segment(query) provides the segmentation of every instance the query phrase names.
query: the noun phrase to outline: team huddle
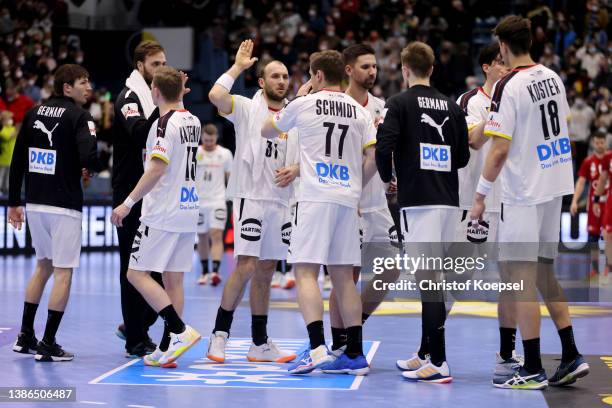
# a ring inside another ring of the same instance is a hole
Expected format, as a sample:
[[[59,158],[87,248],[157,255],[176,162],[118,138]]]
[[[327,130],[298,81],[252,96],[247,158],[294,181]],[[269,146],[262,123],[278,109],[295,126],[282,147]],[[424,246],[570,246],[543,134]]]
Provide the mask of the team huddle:
[[[204,125],[182,105],[188,77],[167,65],[161,46],[138,46],[133,72],[117,102],[118,127],[126,136],[119,142],[113,184],[114,208],[111,220],[117,227],[120,241],[123,325],[117,330],[126,340],[126,355],[142,357],[145,365],[173,369],[181,356],[201,339],[201,334],[182,319],[184,304],[183,275],[191,270],[193,246],[197,234],[202,270],[198,283],[219,285],[227,200],[232,200],[236,267],[226,281],[206,353],[207,359],[223,364],[235,312],[249,286],[252,338],[248,361],[286,363],[289,374],[327,373],[365,375],[371,370],[363,351],[362,327],[385,296],[373,300],[358,292],[363,241],[389,244],[463,242],[532,243],[526,246],[500,245],[499,252],[502,281],[526,280],[526,301],[501,294],[498,305],[500,342],[492,383],[498,388],[531,389],[570,384],[589,373],[589,367],[576,348],[566,300],[554,275],[553,262],[557,254],[548,244],[558,242],[562,196],[574,193],[567,123],[569,113],[563,81],[552,71],[529,58],[531,36],[528,20],[510,15],[494,29],[499,41],[482,48],[479,59],[486,84],[463,94],[456,102],[432,88],[428,82],[434,68],[434,53],[426,43],[412,42],[401,53],[402,74],[409,89],[384,101],[370,94],[377,77],[376,51],[366,43],[349,46],[343,52],[323,51],[310,55],[310,79],[290,102],[288,69],[280,60],[258,65],[259,90],[251,99],[230,93],[236,79],[256,63],[251,39],[241,44],[232,67],[217,80],[208,96],[220,115],[235,125],[236,153],[217,145],[217,127]],[[28,114],[16,146],[10,179],[9,222],[18,227],[23,221],[21,185],[25,176],[27,209],[38,265],[27,291],[21,332],[12,350],[36,355],[38,361],[68,361],[74,357],[54,341],[68,297],[72,268],[78,267],[80,244],[64,239],[79,226],[83,192],[78,181],[85,168],[95,172],[95,134],[80,99],[89,88],[87,71],[74,69],[67,75],[56,75],[56,98]],[[406,380],[446,384],[453,380],[446,357],[444,324],[448,313],[442,291],[422,295],[421,347],[409,358],[396,361]],[[278,260],[294,265],[298,303],[308,332],[309,346],[298,355],[282,349],[268,337],[267,327],[271,282]],[[563,350],[561,362],[553,376],[547,377],[541,365],[539,291],[558,330]],[[601,212],[596,198],[603,196],[608,173],[598,171],[604,145],[598,147],[590,168],[581,169],[576,195],[580,196],[586,178],[593,184],[590,193],[594,221]],[[44,339],[38,343],[32,323],[46,280],[56,274]],[[329,299],[332,345],[328,349],[323,326],[324,304],[317,281],[321,266],[327,267],[333,286]],[[69,111],[80,138],[56,138],[48,145],[58,107]],[[44,198],[34,186],[69,178],[71,185],[56,187],[73,193],[59,199]],[[146,334],[159,315],[164,321],[164,332],[158,346]],[[521,332],[525,357],[514,352],[517,326]],[[400,210],[390,210],[386,196],[396,194]],[[53,165],[28,153],[54,154]],[[599,237],[600,223],[589,234]]]

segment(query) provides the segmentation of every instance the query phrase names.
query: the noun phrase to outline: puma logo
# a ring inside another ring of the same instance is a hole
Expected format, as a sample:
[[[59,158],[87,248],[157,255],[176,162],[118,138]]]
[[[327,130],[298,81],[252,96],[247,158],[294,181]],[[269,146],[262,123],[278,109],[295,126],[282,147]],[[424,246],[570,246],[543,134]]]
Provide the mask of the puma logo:
[[[37,120],[36,120],[34,124],[33,128],[36,129],[40,130],[47,135],[51,147],[53,146],[52,139],[52,134],[59,124],[60,123],[56,123],[52,130],[50,132],[46,127],[41,121]]]
[[[430,116],[424,113],[421,116],[421,123],[425,123],[435,128],[438,132],[443,142],[445,142],[444,136],[443,135],[442,128],[446,122],[449,118],[448,116],[443,120],[442,124],[438,125]]]
[[[178,344],[183,342],[182,341],[178,339],[176,341],[171,344],[174,346]]]

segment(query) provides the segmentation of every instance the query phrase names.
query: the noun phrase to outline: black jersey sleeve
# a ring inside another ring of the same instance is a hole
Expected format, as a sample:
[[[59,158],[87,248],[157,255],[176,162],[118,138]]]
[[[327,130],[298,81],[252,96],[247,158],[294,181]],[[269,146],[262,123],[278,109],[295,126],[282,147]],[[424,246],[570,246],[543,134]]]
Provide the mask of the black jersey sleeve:
[[[24,205],[21,196],[23,181],[26,173],[26,169],[28,154],[28,142],[29,132],[25,131],[31,127],[31,120],[32,110],[26,114],[16,140],[13,152],[9,173],[9,199],[8,203],[11,207]]]
[[[393,153],[395,149],[400,132],[400,113],[397,106],[396,98],[391,98],[385,106],[382,119],[378,126],[377,134],[376,151],[375,155],[378,171],[382,181],[386,183],[391,181],[392,177],[392,169]]]

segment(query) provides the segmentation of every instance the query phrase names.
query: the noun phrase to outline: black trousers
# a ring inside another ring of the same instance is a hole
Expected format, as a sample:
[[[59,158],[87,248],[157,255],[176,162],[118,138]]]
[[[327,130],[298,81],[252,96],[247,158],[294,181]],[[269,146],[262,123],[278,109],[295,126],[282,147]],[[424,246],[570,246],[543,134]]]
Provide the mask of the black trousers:
[[[149,327],[154,324],[158,316],[156,312],[151,308],[142,296],[127,279],[127,273],[132,246],[135,235],[140,224],[139,220],[141,213],[141,202],[135,204],[130,213],[123,221],[123,227],[117,228],[120,253],[120,277],[122,314],[126,332],[126,349],[130,349],[147,339]],[[151,273],[151,275],[159,284],[163,286],[161,273]]]

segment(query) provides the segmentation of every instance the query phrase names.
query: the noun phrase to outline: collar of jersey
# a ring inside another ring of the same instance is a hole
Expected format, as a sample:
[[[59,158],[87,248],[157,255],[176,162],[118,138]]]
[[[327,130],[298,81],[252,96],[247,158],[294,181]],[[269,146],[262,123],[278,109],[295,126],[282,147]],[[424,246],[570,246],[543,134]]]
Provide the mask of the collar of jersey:
[[[521,66],[517,67],[512,70],[514,72],[516,72],[529,69],[534,67],[540,64],[535,63],[531,65]]]
[[[479,86],[479,91],[483,94],[489,99],[491,99],[490,95],[486,93],[486,92],[482,86],[480,88]]]

